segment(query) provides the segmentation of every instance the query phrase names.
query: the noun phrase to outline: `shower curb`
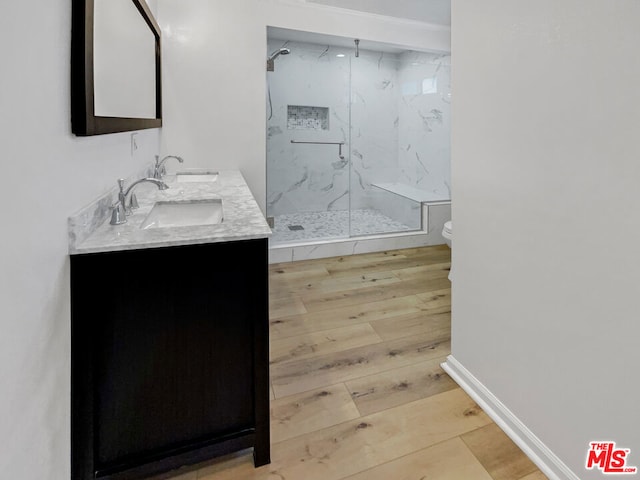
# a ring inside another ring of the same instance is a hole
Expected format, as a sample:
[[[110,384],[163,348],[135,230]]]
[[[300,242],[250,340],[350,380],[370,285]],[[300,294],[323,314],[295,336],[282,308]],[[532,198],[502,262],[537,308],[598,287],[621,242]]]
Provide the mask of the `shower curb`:
[[[357,254],[416,247],[438,245],[445,244],[440,232],[428,232],[420,231],[411,233],[389,234],[375,236],[357,237],[346,239],[324,241],[320,243],[305,243],[271,246],[269,250],[269,263],[279,263]]]
[[[270,238],[269,257],[269,264],[358,254],[427,246],[444,245],[445,241],[441,234],[445,222],[451,218],[451,210],[450,201],[431,205],[422,203],[422,222],[423,230],[345,238],[282,244],[272,244],[273,238]]]

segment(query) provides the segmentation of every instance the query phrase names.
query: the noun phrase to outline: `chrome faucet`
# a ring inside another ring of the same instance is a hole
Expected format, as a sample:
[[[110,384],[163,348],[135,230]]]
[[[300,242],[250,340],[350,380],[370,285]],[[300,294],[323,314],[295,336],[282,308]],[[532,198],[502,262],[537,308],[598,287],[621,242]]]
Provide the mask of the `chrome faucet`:
[[[166,156],[161,160],[159,160],[159,156],[157,154],[155,157],[155,163],[154,174],[153,178],[161,180],[166,173],[165,162],[170,158],[174,158],[180,163],[184,162],[183,158],[179,156],[171,155]]]
[[[117,203],[113,206],[113,210],[110,225],[119,225],[127,222],[126,216],[131,215],[133,209],[139,208],[138,202],[136,196],[132,191],[139,183],[146,182],[152,183],[157,186],[159,190],[165,190],[169,188],[169,186],[160,180],[153,178],[142,178],[133,183],[125,190],[124,185],[125,179],[118,179],[119,190]],[[127,197],[129,198],[127,203]]]

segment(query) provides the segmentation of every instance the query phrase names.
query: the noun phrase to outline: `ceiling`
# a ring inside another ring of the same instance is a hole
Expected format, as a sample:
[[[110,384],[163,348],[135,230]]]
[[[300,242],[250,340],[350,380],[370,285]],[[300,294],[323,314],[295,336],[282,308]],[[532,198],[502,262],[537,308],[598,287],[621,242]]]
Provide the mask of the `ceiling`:
[[[284,42],[289,41],[341,47],[351,49],[355,49],[354,39],[345,37],[308,32],[272,27],[267,27],[268,39],[279,40]],[[362,50],[368,50],[395,54],[407,51],[407,47],[396,46],[391,44],[366,40],[361,40],[359,45]]]
[[[451,26],[451,13],[450,0],[337,0],[307,0],[307,2],[337,7],[364,12],[419,21],[438,25]]]

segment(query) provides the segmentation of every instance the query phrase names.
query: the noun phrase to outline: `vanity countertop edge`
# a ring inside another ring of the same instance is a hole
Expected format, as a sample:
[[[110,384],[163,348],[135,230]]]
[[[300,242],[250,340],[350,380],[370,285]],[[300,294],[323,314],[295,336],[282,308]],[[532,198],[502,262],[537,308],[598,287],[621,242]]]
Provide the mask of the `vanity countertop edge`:
[[[240,170],[223,170],[218,172],[218,179],[214,182],[178,183],[175,175],[167,175],[162,179],[170,188],[162,191],[150,184],[141,184],[136,193],[140,208],[127,218],[127,223],[120,225],[111,225],[108,218],[95,227],[81,242],[75,242],[72,226],[85,221],[80,213],[69,218],[70,234],[69,254],[74,255],[213,243],[268,238],[272,233]],[[185,201],[209,199],[222,197],[224,218],[221,224],[141,229],[140,226],[157,201]],[[86,212],[89,208],[85,207],[82,212]]]

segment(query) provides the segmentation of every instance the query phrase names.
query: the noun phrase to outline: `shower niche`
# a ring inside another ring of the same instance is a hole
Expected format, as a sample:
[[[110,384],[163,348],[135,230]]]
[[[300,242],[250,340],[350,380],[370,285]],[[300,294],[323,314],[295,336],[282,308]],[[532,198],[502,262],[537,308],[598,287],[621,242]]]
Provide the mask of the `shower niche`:
[[[287,105],[287,129],[292,130],[329,130],[329,107],[320,107],[293,105]]]
[[[446,202],[450,201],[450,56],[438,53],[420,52],[360,39],[357,55],[355,40],[268,27],[268,46],[272,67],[267,72],[267,216],[274,219],[272,246],[303,244],[380,235],[421,232],[423,218],[422,197],[432,197]]]

